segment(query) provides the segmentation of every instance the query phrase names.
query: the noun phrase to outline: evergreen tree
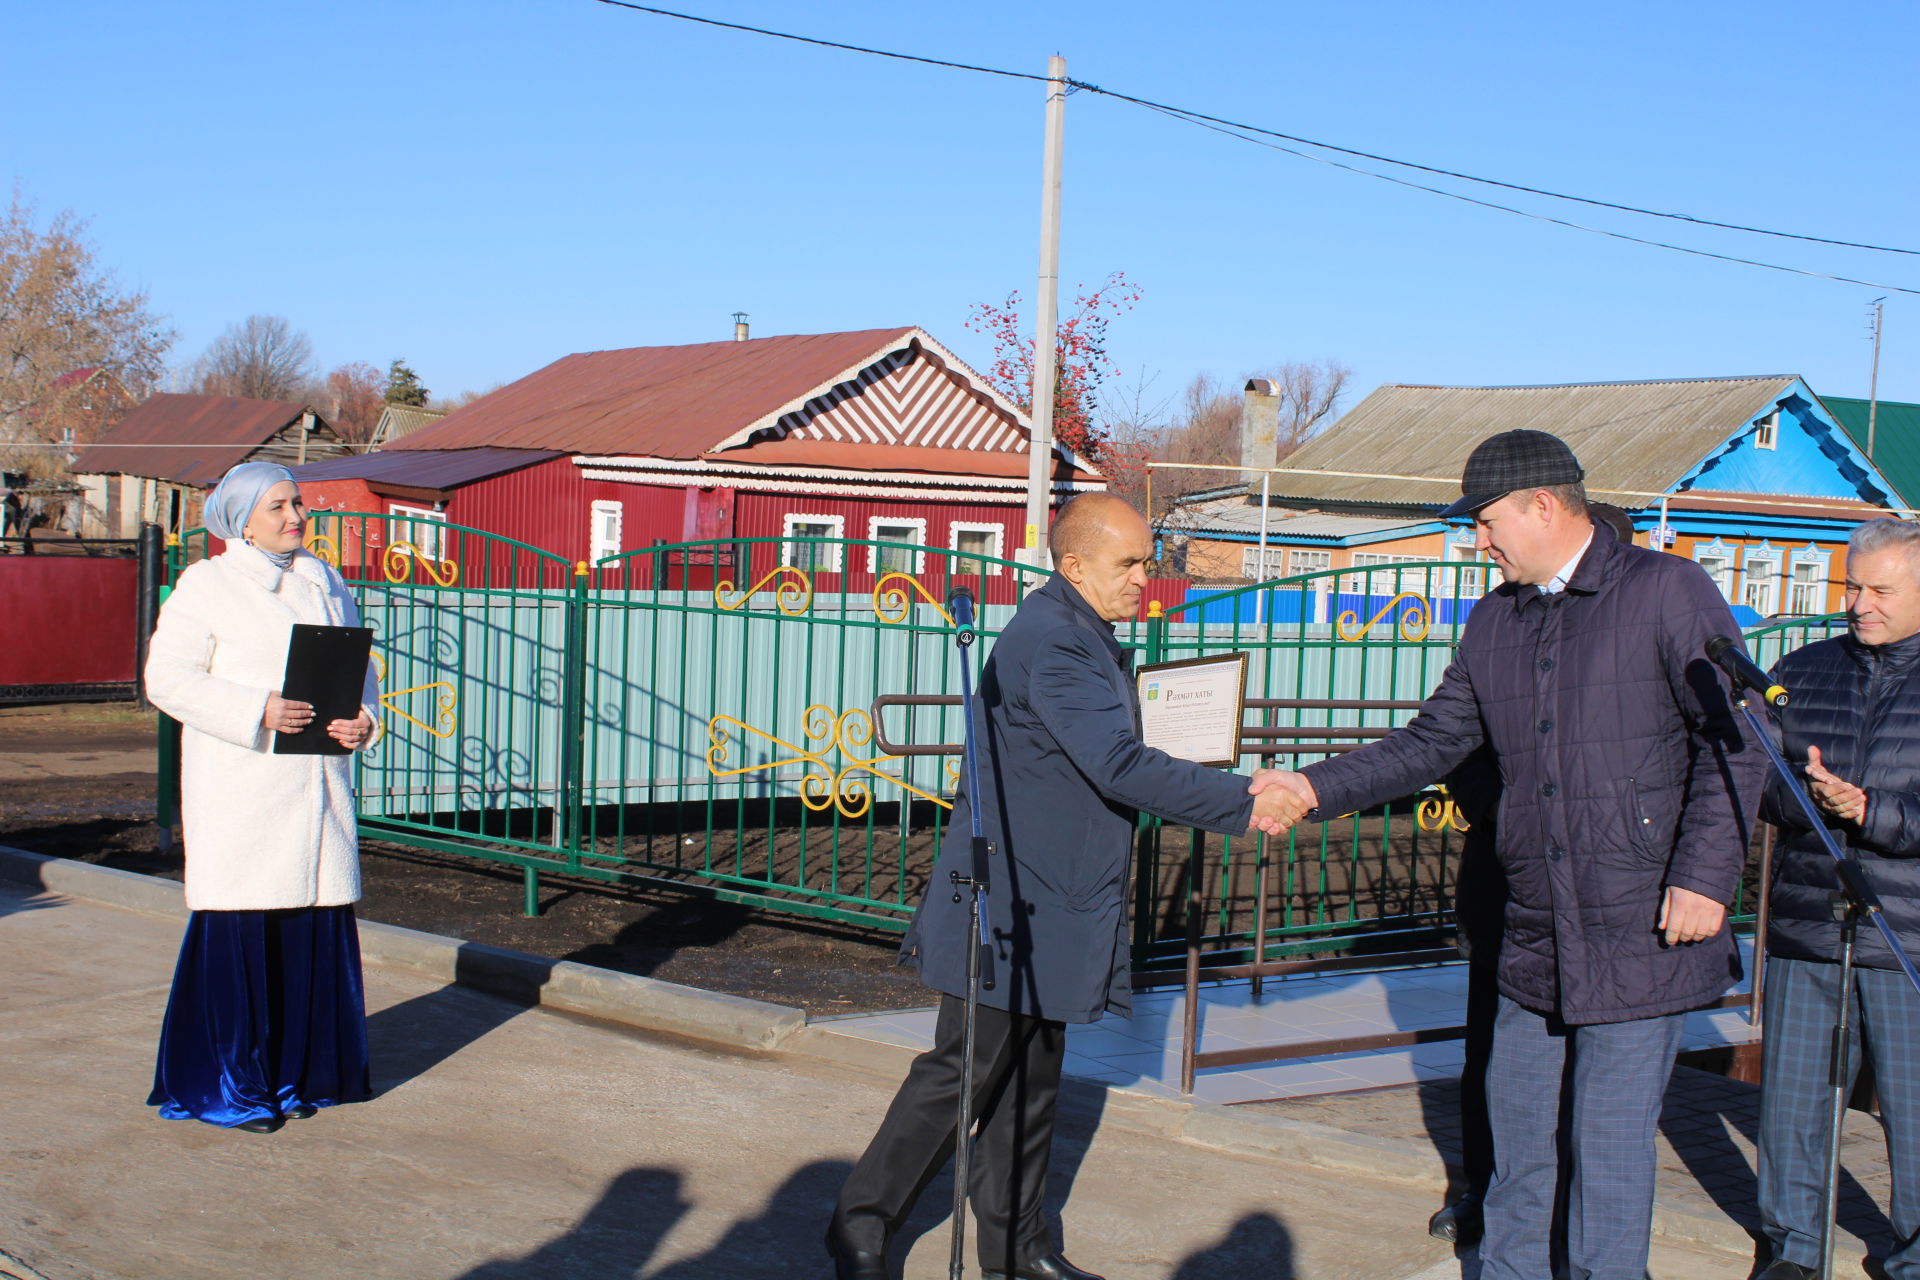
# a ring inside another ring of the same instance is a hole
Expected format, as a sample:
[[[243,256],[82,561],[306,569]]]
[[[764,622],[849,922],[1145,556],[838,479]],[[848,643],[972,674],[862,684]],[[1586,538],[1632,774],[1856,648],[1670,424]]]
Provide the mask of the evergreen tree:
[[[418,375],[400,358],[395,358],[390,365],[385,403],[407,406],[422,407],[427,404],[429,396],[428,389],[421,385]]]

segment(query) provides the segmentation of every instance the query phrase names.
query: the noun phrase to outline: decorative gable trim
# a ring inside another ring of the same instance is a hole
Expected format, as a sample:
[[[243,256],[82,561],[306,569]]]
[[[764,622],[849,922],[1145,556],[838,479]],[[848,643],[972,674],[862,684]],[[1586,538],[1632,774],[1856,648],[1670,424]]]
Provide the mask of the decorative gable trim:
[[[1671,496],[1685,493],[1706,477],[1728,456],[1741,447],[1756,448],[1764,420],[1775,419],[1775,441],[1792,423],[1808,425],[1817,437],[1819,451],[1835,468],[1844,482],[1855,490],[1862,502],[1893,509],[1901,501],[1890,481],[1870,461],[1802,379],[1795,379],[1748,420],[1738,426],[1667,491]]]

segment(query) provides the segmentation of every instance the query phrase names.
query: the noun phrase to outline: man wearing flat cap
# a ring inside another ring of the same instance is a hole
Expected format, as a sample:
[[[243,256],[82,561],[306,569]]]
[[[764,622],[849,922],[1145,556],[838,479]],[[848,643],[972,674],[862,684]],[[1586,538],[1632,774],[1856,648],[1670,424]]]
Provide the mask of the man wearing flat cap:
[[[1466,460],[1461,498],[1440,514],[1473,518],[1477,540],[1506,580],[1473,608],[1443,679],[1408,725],[1363,748],[1288,776],[1318,817],[1351,812],[1416,792],[1486,745],[1497,761],[1502,787],[1494,846],[1509,889],[1497,973],[1499,1000],[1486,1090],[1495,1166],[1484,1200],[1483,1280],[1536,1280],[1565,1273],[1579,1280],[1643,1280],[1654,1196],[1654,1130],[1687,1011],[1709,1006],[1739,977],[1739,961],[1724,919],[1742,868],[1765,765],[1761,749],[1743,739],[1730,687],[1703,652],[1710,636],[1738,634],[1725,598],[1694,562],[1627,544],[1589,515],[1580,464],[1563,440],[1543,432],[1517,429],[1483,440]],[[1564,1271],[1552,1249],[1561,1142],[1568,1154]]]

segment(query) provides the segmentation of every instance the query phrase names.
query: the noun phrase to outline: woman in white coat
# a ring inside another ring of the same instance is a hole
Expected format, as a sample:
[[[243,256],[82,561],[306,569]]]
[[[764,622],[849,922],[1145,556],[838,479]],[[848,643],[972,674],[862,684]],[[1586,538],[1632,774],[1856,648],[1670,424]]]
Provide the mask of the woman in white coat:
[[[160,613],[145,672],[148,698],[182,725],[182,784],[186,901],[191,912],[162,1031],[151,1104],[163,1115],[267,1134],[322,1107],[370,1097],[361,968],[353,907],[361,892],[350,755],[273,755],[273,734],[297,732],[311,724],[314,708],[279,694],[294,623],[359,626],[358,610],[340,574],[303,548],[307,515],[291,473],[272,463],[244,463],[229,472],[206,503],[206,526],[228,549],[185,570]],[[365,745],[373,731],[378,685],[369,669],[360,716],[327,724],[326,732],[350,751]]]

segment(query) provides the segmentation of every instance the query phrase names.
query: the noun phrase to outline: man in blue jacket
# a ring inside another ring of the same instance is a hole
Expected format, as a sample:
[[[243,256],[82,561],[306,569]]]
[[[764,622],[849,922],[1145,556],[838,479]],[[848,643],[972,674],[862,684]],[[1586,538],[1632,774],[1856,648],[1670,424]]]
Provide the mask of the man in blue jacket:
[[[1807,645],[1783,657],[1773,675],[1792,695],[1780,718],[1785,755],[1802,765],[1811,792],[1834,834],[1882,899],[1885,917],[1911,955],[1920,955],[1920,669],[1920,525],[1882,518],[1860,526],[1851,537],[1844,571],[1848,634]],[[1761,814],[1783,830],[1771,891],[1765,984],[1765,1031],[1759,1150],[1759,1211],[1772,1254],[1763,1280],[1804,1280],[1816,1274],[1822,1240],[1826,1145],[1830,1120],[1829,1047],[1838,995],[1839,928],[1830,905],[1837,883],[1831,856],[1776,778],[1767,790]],[[1920,1000],[1875,928],[1860,930],[1852,988],[1854,1049],[1850,1060],[1857,1073],[1862,1035],[1872,1058],[1893,1173],[1891,1216],[1895,1246],[1883,1265],[1890,1280],[1920,1280],[1920,1043]]]
[[[1305,808],[1290,791],[1253,781],[1174,758],[1141,743],[1130,656],[1112,636],[1112,623],[1138,616],[1153,546],[1147,522],[1118,497],[1088,493],[1064,505],[1051,530],[1057,573],[1020,605],[986,662],[980,689],[980,794],[958,793],[946,840],[902,953],[941,996],[933,1048],[916,1059],[875,1136],[842,1189],[826,1238],[840,1280],[887,1280],[886,1248],[922,1189],[952,1153],[960,1076],[970,916],[950,887],[949,872],[971,873],[970,806],[979,804],[985,836],[995,846],[989,879],[995,987],[981,993],[976,1040],[973,1114],[979,1117],[970,1191],[984,1280],[1100,1280],[1070,1263],[1051,1241],[1042,1208],[1067,1024],[1131,1012],[1125,910],[1136,810],[1219,834],[1284,831]]]
[[[1485,439],[1467,459],[1462,498],[1441,514],[1473,515],[1478,545],[1504,573],[1505,583],[1473,607],[1452,663],[1413,721],[1385,738],[1286,778],[1323,815],[1343,814],[1409,794],[1451,770],[1483,743],[1492,748],[1503,781],[1494,844],[1509,887],[1497,976],[1500,996],[1486,1090],[1496,1166],[1484,1200],[1483,1280],[1539,1280],[1559,1273],[1551,1251],[1564,1093],[1567,1099],[1567,1271],[1578,1280],[1643,1280],[1648,1252],[1655,1173],[1653,1135],[1687,1011],[1709,1005],[1738,978],[1738,958],[1723,921],[1742,869],[1766,757],[1743,738],[1728,686],[1702,651],[1710,636],[1738,634],[1727,604],[1708,576],[1689,560],[1624,544],[1588,515],[1579,462],[1559,438],[1520,429]]]

